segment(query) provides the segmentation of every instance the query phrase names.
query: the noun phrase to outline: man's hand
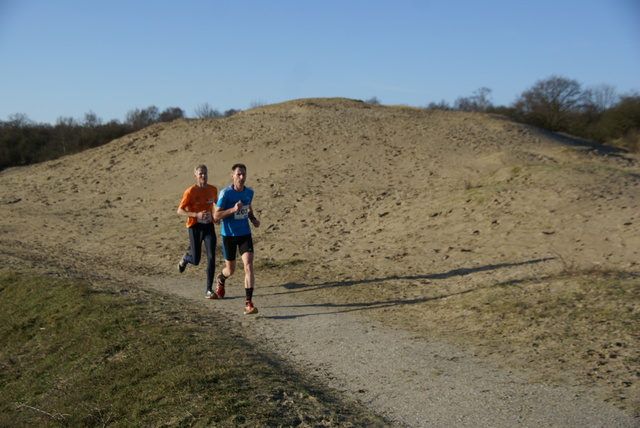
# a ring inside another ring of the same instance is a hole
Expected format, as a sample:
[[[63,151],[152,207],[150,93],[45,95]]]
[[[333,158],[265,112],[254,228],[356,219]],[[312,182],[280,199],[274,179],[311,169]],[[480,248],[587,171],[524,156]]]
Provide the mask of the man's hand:
[[[212,220],[212,216],[210,211],[203,211],[196,213],[196,219],[201,223],[210,223]]]

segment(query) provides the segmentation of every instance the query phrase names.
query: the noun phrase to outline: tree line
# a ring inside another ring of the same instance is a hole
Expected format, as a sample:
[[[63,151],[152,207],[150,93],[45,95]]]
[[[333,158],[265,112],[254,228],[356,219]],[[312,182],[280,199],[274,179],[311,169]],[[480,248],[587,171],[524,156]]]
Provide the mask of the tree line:
[[[552,76],[537,82],[518,96],[510,106],[494,106],[490,99],[491,89],[482,87],[470,96],[458,98],[452,107],[444,102],[437,104],[432,103],[427,108],[438,109],[481,112],[501,114],[550,131],[569,134],[599,143],[619,148],[631,152],[640,153],[640,96],[637,92],[621,95],[617,94],[615,88],[610,85],[605,84],[585,89],[577,80],[556,76]]]
[[[50,160],[102,145],[121,137],[156,123],[167,122],[186,117],[184,110],[175,106],[160,111],[155,105],[144,109],[133,109],[126,114],[124,123],[114,119],[105,124],[93,111],[86,113],[83,119],[79,120],[69,117],[59,117],[54,125],[34,123],[24,114],[12,114],[7,121],[0,121],[0,170],[13,166],[21,166]],[[233,115],[240,110],[230,109],[223,113],[206,103],[196,107],[195,118],[222,117]]]
[[[494,106],[491,100],[491,89],[482,87],[468,97],[458,97],[452,106],[445,102],[431,103],[424,108],[501,114],[554,132],[561,132],[640,154],[640,94],[634,93],[619,95],[612,86],[606,84],[586,89],[576,80],[557,76],[552,76],[537,82],[518,96],[510,106]],[[160,111],[155,105],[144,109],[133,109],[128,112],[123,123],[115,120],[105,123],[92,112],[86,113],[82,120],[61,116],[54,125],[33,123],[25,114],[12,114],[7,121],[0,121],[0,170],[13,166],[27,165],[53,159],[102,145],[118,138],[156,123],[167,122],[187,117],[181,108],[173,107]],[[241,110],[229,109],[223,113],[206,103],[196,107],[194,118],[228,117]],[[364,102],[381,104],[376,96]]]

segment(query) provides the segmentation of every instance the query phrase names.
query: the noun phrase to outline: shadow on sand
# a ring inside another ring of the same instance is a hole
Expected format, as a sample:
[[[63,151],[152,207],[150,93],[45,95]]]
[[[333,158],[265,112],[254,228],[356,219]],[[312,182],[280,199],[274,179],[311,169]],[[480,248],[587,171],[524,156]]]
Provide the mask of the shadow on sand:
[[[514,263],[508,263],[489,265],[473,268],[461,268],[442,273],[408,276],[392,276],[385,278],[377,278],[365,280],[341,281],[333,281],[317,284],[287,283],[280,285],[288,290],[273,295],[305,292],[334,287],[346,287],[358,284],[379,283],[395,280],[436,280],[468,275],[474,273],[540,263],[556,259],[555,257],[549,257]],[[263,317],[270,319],[292,319],[316,315],[325,315],[382,308],[400,305],[408,305],[443,299],[448,297],[470,293],[482,287],[479,287],[434,297],[410,299],[399,299],[381,302],[359,303],[334,303],[328,302],[312,304],[287,306],[276,306],[280,307],[303,308],[334,308],[335,310],[328,312],[324,310],[318,312],[294,315],[270,316]],[[494,284],[493,287],[500,287],[516,285],[531,280],[529,278],[506,281],[502,283]]]

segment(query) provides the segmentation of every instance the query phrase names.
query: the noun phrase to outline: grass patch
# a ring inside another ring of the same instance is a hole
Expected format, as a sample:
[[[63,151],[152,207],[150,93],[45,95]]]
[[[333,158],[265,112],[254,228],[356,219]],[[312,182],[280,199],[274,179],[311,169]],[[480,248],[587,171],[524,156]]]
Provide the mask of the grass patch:
[[[152,295],[139,290],[117,290],[105,285],[94,286],[78,281],[26,274],[4,273],[0,275],[0,399],[0,426],[325,426],[384,426],[380,419],[365,412],[355,404],[341,402],[329,391],[313,385],[281,361],[250,343],[218,315],[207,312],[198,314],[178,300],[167,302],[165,297]]]
[[[439,309],[438,315],[448,314],[456,319],[459,325],[458,338],[468,344],[475,344],[521,361],[536,361],[540,379],[555,381],[564,375],[569,383],[581,378],[583,382],[604,385],[609,389],[607,401],[615,402],[621,408],[630,410],[636,415],[640,414],[640,397],[638,391],[640,367],[640,278],[637,274],[621,271],[598,269],[580,270],[573,266],[569,266],[555,276],[485,286],[451,300],[447,305]]]
[[[488,317],[512,318],[519,330],[526,326],[535,331],[538,327],[548,333],[546,337],[562,342],[580,336],[593,337],[595,332],[600,340],[615,340],[620,334],[636,332],[640,322],[640,280],[636,275],[620,271],[590,270],[578,271],[571,269],[553,277],[540,281],[534,279],[520,283],[516,286],[510,283],[488,286],[482,293],[478,293],[473,301],[464,299],[460,302],[463,306],[478,309]],[[546,326],[540,324],[549,322]]]

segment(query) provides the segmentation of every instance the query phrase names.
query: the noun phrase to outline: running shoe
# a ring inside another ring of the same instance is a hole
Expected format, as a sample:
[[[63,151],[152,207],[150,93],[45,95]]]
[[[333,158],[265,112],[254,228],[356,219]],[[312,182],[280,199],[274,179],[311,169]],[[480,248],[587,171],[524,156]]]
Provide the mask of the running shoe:
[[[205,298],[208,299],[217,299],[218,297],[216,293],[215,293],[211,290],[207,290],[206,295],[205,293]]]
[[[180,273],[184,272],[185,268],[186,270],[187,263],[185,259],[188,255],[188,253],[185,253],[178,264],[178,269]]]
[[[247,302],[246,307],[245,305],[244,313],[245,315],[252,314],[256,314],[258,313],[258,309],[251,303],[253,302]]]
[[[217,284],[224,287],[226,278],[221,273],[217,275],[216,280]]]
[[[216,293],[217,297],[221,299],[224,298],[225,294],[225,287],[222,285],[218,283],[216,289]]]

